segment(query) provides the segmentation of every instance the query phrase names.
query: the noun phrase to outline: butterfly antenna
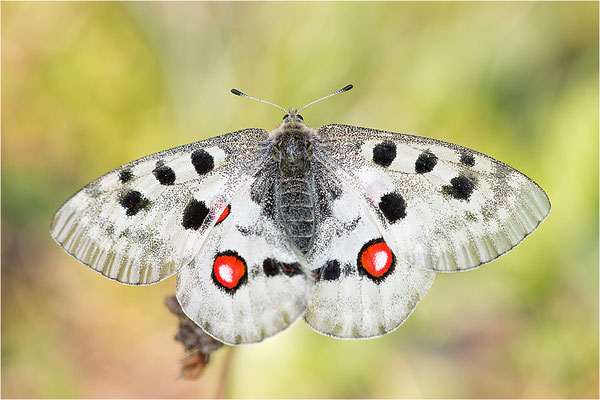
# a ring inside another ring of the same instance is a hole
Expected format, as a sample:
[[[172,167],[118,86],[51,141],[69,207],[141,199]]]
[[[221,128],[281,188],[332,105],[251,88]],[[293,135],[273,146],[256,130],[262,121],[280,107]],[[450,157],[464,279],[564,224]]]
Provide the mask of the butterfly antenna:
[[[353,85],[351,83],[343,88],[331,94],[319,99],[312,102],[306,105],[299,110],[298,113],[300,112],[309,106],[313,104],[333,96],[344,92],[348,91],[353,88]]]
[[[281,107],[277,105],[270,102],[266,101],[253,97],[250,96],[236,89],[231,89],[231,91],[232,93],[241,97],[245,97],[254,100],[271,105],[277,108],[278,108],[286,113],[287,113],[287,111]]]

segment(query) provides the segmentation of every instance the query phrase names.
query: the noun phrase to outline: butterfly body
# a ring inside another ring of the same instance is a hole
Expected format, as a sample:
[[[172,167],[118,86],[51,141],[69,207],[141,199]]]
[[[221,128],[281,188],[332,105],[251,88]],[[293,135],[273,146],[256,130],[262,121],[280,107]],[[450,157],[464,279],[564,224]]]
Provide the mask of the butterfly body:
[[[305,125],[297,110],[291,109],[277,130],[247,129],[153,154],[115,169],[80,190],[57,211],[51,226],[51,235],[69,254],[107,277],[128,284],[152,284],[177,273],[177,296],[185,313],[209,334],[228,344],[255,343],[282,331],[302,316],[315,331],[338,338],[367,338],[380,336],[397,328],[410,314],[429,289],[437,272],[452,272],[475,268],[507,252],[534,230],[550,211],[550,204],[544,191],[526,176],[491,157],[457,145],[421,137],[337,124],[327,125],[315,130]]]
[[[277,165],[278,172],[275,177],[274,194],[276,199],[277,209],[283,223],[287,237],[299,252],[303,254],[307,252],[311,244],[315,226],[314,197],[314,186],[313,171],[311,167],[312,157],[311,142],[315,134],[314,130],[303,124],[300,118],[291,110],[284,120],[283,125],[273,132],[271,136],[274,143],[273,148],[273,155]]]

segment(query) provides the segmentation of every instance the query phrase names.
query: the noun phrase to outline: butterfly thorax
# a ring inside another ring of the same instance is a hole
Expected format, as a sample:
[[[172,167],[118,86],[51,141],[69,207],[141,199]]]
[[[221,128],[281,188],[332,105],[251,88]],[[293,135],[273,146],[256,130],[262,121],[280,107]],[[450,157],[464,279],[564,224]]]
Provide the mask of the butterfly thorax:
[[[284,125],[275,132],[274,158],[278,164],[278,171],[275,189],[275,193],[277,204],[277,209],[283,222],[288,239],[301,253],[306,254],[311,244],[314,233],[314,219],[313,178],[310,172],[312,153],[310,138],[312,130],[299,121],[288,121],[284,120]]]

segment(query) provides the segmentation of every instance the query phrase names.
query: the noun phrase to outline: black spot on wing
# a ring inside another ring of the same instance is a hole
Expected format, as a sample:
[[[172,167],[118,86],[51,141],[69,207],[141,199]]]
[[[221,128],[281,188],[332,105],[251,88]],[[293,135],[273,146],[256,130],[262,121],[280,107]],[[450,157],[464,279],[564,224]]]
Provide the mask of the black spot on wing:
[[[472,154],[463,153],[460,157],[460,161],[463,165],[467,166],[472,167],[475,165],[475,160]]]
[[[373,161],[377,164],[386,167],[390,166],[391,164],[397,156],[397,152],[395,143],[389,141],[383,142],[376,145],[373,150]]]
[[[140,211],[148,207],[150,203],[148,199],[144,198],[144,196],[138,191],[130,191],[123,195],[119,201],[119,204],[126,209],[126,215],[131,216],[136,215]]]
[[[341,271],[340,264],[338,260],[329,260],[322,268],[320,274],[320,279],[328,281],[334,281],[340,279]]]
[[[186,229],[191,229],[195,230],[199,229],[208,215],[209,211],[204,202],[193,199],[188,203],[183,213],[182,226]]]
[[[279,268],[275,259],[269,258],[264,260],[263,265],[263,270],[266,276],[269,277],[275,276],[279,274],[280,272]]]
[[[119,179],[122,184],[129,182],[133,177],[131,170],[127,169],[123,170],[122,170],[119,175]]]
[[[272,258],[266,258],[263,263],[263,270],[266,276],[270,277],[278,275],[282,273],[290,277],[297,275],[302,274],[301,267],[299,263],[284,263]]]
[[[197,173],[201,175],[205,174],[211,171],[214,167],[214,159],[208,152],[203,149],[195,150],[191,155],[191,161]]]
[[[284,274],[290,277],[293,276],[302,274],[302,271],[299,263],[281,263],[281,269]]]
[[[160,165],[155,168],[152,172],[161,185],[173,185],[176,179],[175,172],[169,167],[165,165]]]
[[[415,171],[420,174],[431,172],[437,164],[438,158],[434,154],[429,151],[425,151],[419,155],[415,163]]]
[[[379,205],[380,209],[386,218],[391,224],[397,221],[406,217],[406,202],[400,194],[392,192],[393,193],[388,193],[382,196]]]
[[[355,271],[350,264],[344,264],[343,268],[338,260],[334,259],[326,262],[322,267],[311,270],[311,275],[313,279],[318,280],[322,280],[333,281],[337,280],[342,276],[349,276],[355,273]]]
[[[443,192],[459,200],[466,200],[468,201],[471,195],[474,190],[475,186],[474,182],[465,176],[460,174],[458,177],[452,178],[449,185],[444,185],[442,188]]]

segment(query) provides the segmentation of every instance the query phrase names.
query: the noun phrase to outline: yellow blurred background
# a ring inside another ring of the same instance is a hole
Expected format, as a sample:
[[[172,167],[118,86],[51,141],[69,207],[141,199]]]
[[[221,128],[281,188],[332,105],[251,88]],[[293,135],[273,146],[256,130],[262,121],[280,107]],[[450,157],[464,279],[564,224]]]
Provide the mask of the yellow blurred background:
[[[80,187],[117,166],[156,151],[250,126],[271,129],[281,120],[282,111],[229,94],[232,87],[285,107],[300,106],[353,82],[356,89],[302,112],[311,127],[335,122],[422,135],[467,146],[497,158],[524,172],[546,190],[554,206],[549,217],[526,242],[490,265],[471,272],[441,275],[407,322],[394,333],[369,341],[340,341],[314,333],[302,322],[262,344],[235,348],[224,392],[227,397],[451,397],[598,398],[598,3],[470,3],[300,3],[224,3],[2,2],[2,354],[1,397],[211,397],[216,395],[229,348],[217,351],[200,381],[191,382],[178,379],[182,347],[173,340],[178,320],[164,307],[164,298],[174,292],[174,278],[150,287],[129,287],[107,280],[67,256],[47,233],[53,212]]]

